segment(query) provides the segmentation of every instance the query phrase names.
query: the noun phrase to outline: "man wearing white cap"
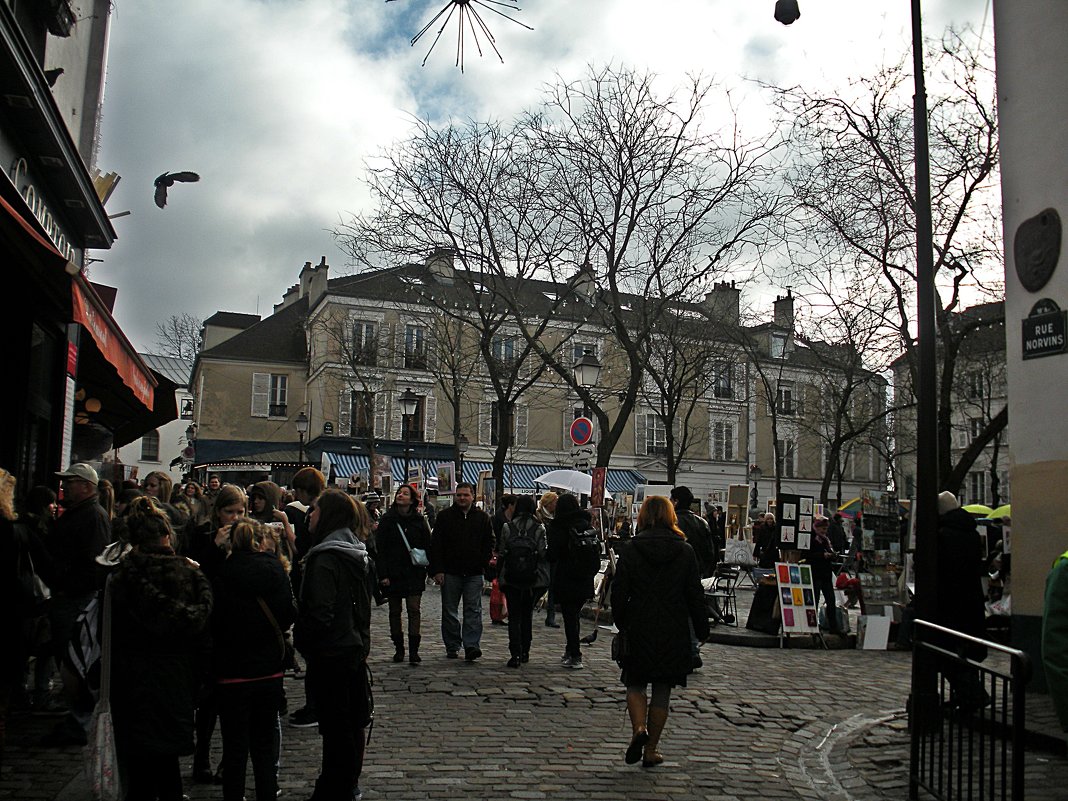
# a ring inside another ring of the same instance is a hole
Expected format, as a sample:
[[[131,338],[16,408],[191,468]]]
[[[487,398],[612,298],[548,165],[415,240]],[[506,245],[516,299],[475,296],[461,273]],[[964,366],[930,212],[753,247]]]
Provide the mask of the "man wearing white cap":
[[[58,519],[46,544],[53,560],[54,573],[49,584],[52,591],[50,614],[53,647],[57,662],[61,662],[73,633],[77,617],[102,585],[103,569],[95,559],[111,541],[111,525],[107,514],[98,502],[98,477],[94,468],[86,463],[74,463],[66,470],[57,473],[61,480],[63,514]],[[73,720],[67,718],[42,742],[46,745],[85,744],[84,734]]]

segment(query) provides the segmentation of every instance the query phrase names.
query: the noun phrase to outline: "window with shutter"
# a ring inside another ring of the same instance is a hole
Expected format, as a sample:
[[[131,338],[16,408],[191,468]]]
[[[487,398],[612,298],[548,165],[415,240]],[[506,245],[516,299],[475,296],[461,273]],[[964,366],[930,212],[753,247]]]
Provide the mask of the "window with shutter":
[[[634,416],[635,440],[635,452],[639,455],[646,455],[649,453],[646,435],[646,414],[637,412]]]
[[[281,374],[270,374],[270,381],[269,404],[269,416],[285,418],[287,414],[288,376]]]
[[[383,390],[375,393],[375,413],[374,430],[376,438],[386,438],[388,435],[388,430],[390,402],[391,393],[387,391]]]
[[[525,405],[516,405],[514,415],[515,426],[514,433],[514,445],[518,447],[524,447],[527,445],[528,431],[528,407]]]
[[[494,404],[488,401],[484,401],[479,403],[479,443],[483,445],[491,445],[491,439],[495,439],[492,428]]]
[[[424,429],[424,441],[431,442],[436,442],[437,404],[437,398],[433,394],[429,394],[424,398],[425,406]]]
[[[374,393],[364,391],[354,390],[351,394],[351,436],[365,439],[374,435],[375,399]]]
[[[725,419],[714,419],[711,423],[711,459],[719,461],[733,461],[735,452],[735,425],[733,421]]]
[[[339,436],[346,437],[351,436],[351,391],[346,389],[340,393],[338,418]]]
[[[144,434],[141,439],[141,454],[140,461],[147,462],[158,462],[160,450],[160,438],[158,430],[154,430]]]
[[[646,449],[646,453],[651,455],[656,454],[662,454],[666,453],[667,447],[667,430],[666,425],[663,419],[659,414],[653,413],[645,413]]]
[[[251,416],[258,417],[269,417],[271,383],[271,375],[268,373],[253,373],[252,380]]]
[[[368,321],[358,320],[353,323],[352,351],[351,358],[353,365],[374,366],[378,365],[378,341],[375,323]]]

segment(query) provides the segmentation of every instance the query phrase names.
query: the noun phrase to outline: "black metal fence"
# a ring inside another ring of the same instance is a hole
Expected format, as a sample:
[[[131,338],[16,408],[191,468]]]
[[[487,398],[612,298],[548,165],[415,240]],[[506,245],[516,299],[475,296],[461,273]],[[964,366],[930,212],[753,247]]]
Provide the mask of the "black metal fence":
[[[1025,688],[1032,672],[1030,662],[1023,652],[919,620],[915,622],[912,687],[909,721],[911,736],[910,799],[918,799],[921,788],[936,799],[979,801],[1022,801],[1024,797],[1025,714]]]

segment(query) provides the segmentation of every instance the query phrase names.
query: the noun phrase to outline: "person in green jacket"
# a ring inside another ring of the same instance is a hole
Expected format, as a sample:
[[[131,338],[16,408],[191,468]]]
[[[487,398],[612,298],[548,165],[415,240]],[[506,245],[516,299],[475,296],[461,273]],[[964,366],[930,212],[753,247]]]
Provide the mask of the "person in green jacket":
[[[1068,732],[1068,550],[1056,559],[1047,577],[1042,628],[1042,658],[1049,692],[1062,729]]]

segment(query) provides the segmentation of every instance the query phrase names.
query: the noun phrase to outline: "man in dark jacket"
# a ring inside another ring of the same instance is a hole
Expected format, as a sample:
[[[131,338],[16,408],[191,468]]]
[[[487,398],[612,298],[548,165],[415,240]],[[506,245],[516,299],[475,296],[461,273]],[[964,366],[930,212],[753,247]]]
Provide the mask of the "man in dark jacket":
[[[678,520],[678,525],[697,556],[701,577],[706,578],[712,575],[715,560],[713,539],[708,525],[705,520],[691,510],[695,499],[689,487],[680,485],[673,488],[670,495]]]
[[[456,658],[462,644],[466,660],[472,662],[481,656],[482,612],[481,603],[485,570],[492,556],[494,541],[491,518],[483,511],[474,507],[474,485],[462,481],[457,485],[453,505],[438,514],[432,534],[429,572],[441,588],[442,616],[441,631],[448,658]],[[456,610],[462,598],[463,620],[462,627]]]
[[[107,514],[99,504],[97,472],[87,463],[74,463],[65,471],[57,473],[61,480],[63,514],[57,520],[45,544],[52,559],[52,573],[47,578],[52,594],[49,613],[53,651],[58,663],[62,662],[80,613],[103,585],[104,573],[96,558],[111,541],[111,526]],[[41,742],[45,745],[85,744],[84,728],[92,711],[73,708],[72,716],[65,719]],[[79,688],[64,685],[64,695],[72,705],[79,696]]]

